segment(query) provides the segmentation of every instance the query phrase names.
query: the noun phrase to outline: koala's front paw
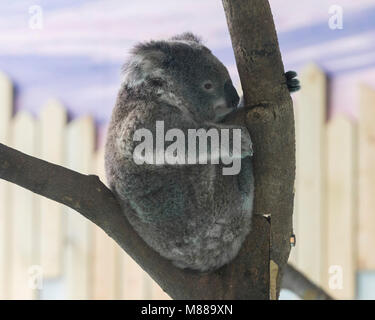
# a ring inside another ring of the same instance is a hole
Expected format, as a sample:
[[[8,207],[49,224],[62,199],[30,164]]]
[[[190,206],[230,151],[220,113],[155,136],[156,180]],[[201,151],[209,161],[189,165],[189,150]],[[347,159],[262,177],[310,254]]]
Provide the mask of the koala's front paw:
[[[286,81],[289,91],[290,92],[295,92],[301,89],[300,83],[298,79],[296,79],[297,75],[298,74],[294,71],[289,71],[285,73]]]
[[[251,138],[247,128],[242,128],[241,133],[241,158],[244,158],[248,156],[252,156],[253,155],[253,151]]]

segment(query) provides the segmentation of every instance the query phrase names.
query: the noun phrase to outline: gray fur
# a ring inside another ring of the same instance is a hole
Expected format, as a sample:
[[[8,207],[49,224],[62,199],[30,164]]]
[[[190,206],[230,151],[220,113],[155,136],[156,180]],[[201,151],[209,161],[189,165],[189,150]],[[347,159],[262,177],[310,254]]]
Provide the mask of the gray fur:
[[[164,41],[153,41],[137,45],[133,50],[130,58],[124,67],[124,78],[113,113],[107,137],[105,160],[107,179],[112,190],[121,203],[127,202],[134,210],[134,214],[126,213],[129,222],[148,245],[179,267],[205,271],[214,270],[231,261],[237,254],[250,229],[253,201],[254,184],[251,163],[248,156],[252,154],[250,137],[246,128],[221,124],[220,120],[234,109],[232,104],[239,104],[226,68],[201,42],[198,38],[189,32]],[[137,165],[133,162],[132,153],[137,143],[132,141],[136,129],[147,128],[155,134],[155,124],[157,120],[164,120],[166,130],[177,127],[187,133],[187,129],[210,128],[240,128],[242,133],[242,143],[243,157],[247,157],[242,163],[241,172],[237,175],[222,175],[222,164],[170,165],[155,165],[151,164]],[[208,92],[201,87],[209,79],[213,85],[213,90]],[[226,81],[230,88],[230,97],[224,87]]]

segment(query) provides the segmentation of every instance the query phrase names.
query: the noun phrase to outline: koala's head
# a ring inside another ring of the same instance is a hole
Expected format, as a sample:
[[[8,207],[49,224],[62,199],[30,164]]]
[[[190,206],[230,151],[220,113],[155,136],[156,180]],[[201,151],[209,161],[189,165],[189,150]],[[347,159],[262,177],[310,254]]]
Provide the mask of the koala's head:
[[[133,49],[131,59],[124,65],[125,84],[130,88],[141,84],[158,92],[160,97],[170,98],[174,95],[183,100],[195,116],[207,121],[219,121],[236,108],[239,101],[239,97],[233,85],[228,72],[226,68],[197,37],[190,33],[185,33],[164,41],[153,41],[139,44]]]

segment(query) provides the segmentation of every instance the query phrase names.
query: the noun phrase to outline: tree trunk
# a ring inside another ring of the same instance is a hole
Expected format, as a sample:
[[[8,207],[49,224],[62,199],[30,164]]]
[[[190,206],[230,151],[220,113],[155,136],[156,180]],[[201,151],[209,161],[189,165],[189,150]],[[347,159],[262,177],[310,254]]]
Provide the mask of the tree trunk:
[[[293,233],[292,220],[294,193],[295,165],[295,143],[294,120],[292,101],[287,89],[284,69],[270,7],[267,0],[223,0],[233,47],[244,95],[245,106],[244,115],[236,115],[235,122],[244,121],[251,135],[254,146],[254,154],[253,161],[255,180],[255,191],[254,214],[270,216],[270,276],[270,297],[274,300],[279,294],[282,274],[288,260],[290,249],[290,238]],[[254,224],[253,229],[259,227]]]

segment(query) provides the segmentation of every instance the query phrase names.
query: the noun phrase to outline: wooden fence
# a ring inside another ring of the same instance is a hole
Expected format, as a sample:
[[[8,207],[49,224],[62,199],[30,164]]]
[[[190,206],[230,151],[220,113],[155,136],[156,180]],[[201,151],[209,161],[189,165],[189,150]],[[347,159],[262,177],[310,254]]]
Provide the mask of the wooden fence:
[[[70,209],[11,184],[0,181],[0,299],[38,299],[45,288],[55,281],[61,282],[64,289],[58,296],[69,299],[165,299],[169,298],[149,276],[100,229],[85,218]],[[27,153],[55,163],[63,165],[80,172],[97,174],[104,181],[103,145],[95,151],[95,127],[91,117],[83,117],[68,123],[65,109],[58,101],[52,100],[46,103],[40,114],[38,120],[22,110],[12,117],[13,89],[11,82],[4,74],[0,74],[0,141]],[[37,285],[40,274],[43,281],[41,287]]]
[[[354,298],[356,290],[356,272],[363,270],[375,270],[375,161],[375,91],[365,87],[360,87],[359,109],[360,113],[359,121],[354,122],[342,114],[337,114],[327,121],[327,80],[325,74],[314,65],[308,65],[300,75],[303,89],[295,97],[297,172],[294,223],[297,245],[292,250],[290,261],[312,279],[322,285],[336,298]],[[90,222],[72,210],[33,194],[16,186],[0,181],[0,298],[37,299],[42,291],[35,287],[38,272],[42,272],[43,288],[56,281],[63,283],[64,292],[62,297],[72,299],[163,299],[168,297],[147,274],[102,231]],[[58,101],[52,100],[45,105],[37,119],[22,110],[12,117],[13,92],[12,85],[6,75],[0,74],[0,141],[27,153],[84,173],[96,173],[104,182],[103,165],[103,146],[95,147],[95,125],[90,117],[83,117],[68,123],[65,109]]]
[[[359,84],[359,99],[358,104],[359,116],[358,121],[354,121],[342,114],[335,114],[327,121],[328,99],[327,77],[316,65],[308,65],[301,74],[302,90],[296,97],[295,105],[296,129],[296,154],[297,162],[294,225],[298,245],[292,251],[290,261],[312,279],[321,285],[338,299],[351,299],[356,297],[356,280],[357,272],[375,270],[375,124],[375,91]]]

